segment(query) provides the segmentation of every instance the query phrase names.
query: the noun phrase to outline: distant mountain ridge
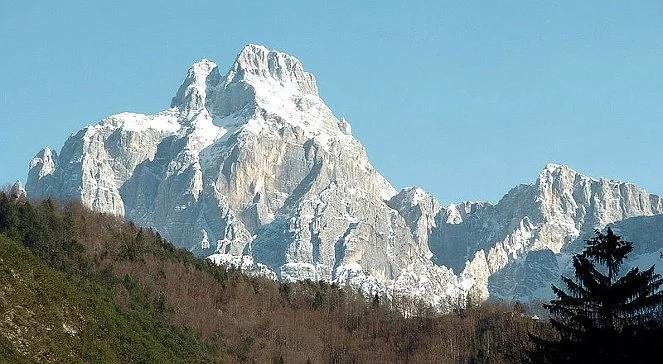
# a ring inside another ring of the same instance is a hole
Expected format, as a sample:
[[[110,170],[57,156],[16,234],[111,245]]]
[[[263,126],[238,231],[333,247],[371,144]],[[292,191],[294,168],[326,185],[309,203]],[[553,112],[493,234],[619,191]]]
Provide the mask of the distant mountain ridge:
[[[436,306],[471,295],[483,300],[489,296],[510,299],[517,296],[511,289],[494,288],[512,285],[522,277],[496,274],[518,262],[527,262],[529,252],[550,250],[554,256],[584,233],[632,217],[663,214],[663,200],[630,183],[588,178],[563,165],[547,165],[533,184],[514,187],[499,203],[467,202],[445,206],[417,186],[398,191],[370,165],[365,149],[352,135],[348,121],[336,117],[319,96],[316,81],[297,58],[256,45],[246,45],[223,76],[215,63],[205,59],[193,65],[173,98],[170,108],[155,115],[124,113],[111,116],[69,137],[59,154],[45,147],[31,162],[25,190],[30,198],[78,199],[94,210],[123,216],[141,225],[153,227],[172,242],[221,263],[230,263],[287,281],[309,279],[349,284],[369,294],[378,293],[422,299]]]

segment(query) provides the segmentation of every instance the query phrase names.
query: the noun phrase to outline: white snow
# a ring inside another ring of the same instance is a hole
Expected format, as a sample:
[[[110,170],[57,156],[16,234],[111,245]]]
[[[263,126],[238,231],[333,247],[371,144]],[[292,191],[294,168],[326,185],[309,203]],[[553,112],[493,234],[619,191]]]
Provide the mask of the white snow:
[[[138,176],[140,197],[131,204],[138,205],[134,217],[169,234],[179,230],[179,243],[204,251],[218,249],[208,258],[218,264],[232,265],[250,273],[288,281],[307,279],[332,281],[347,284],[369,294],[409,295],[439,306],[449,297],[458,298],[477,288],[487,290],[487,278],[533,250],[548,249],[557,252],[592,222],[598,227],[630,217],[663,213],[663,203],[631,184],[582,176],[564,165],[548,164],[533,184],[516,187],[498,205],[464,202],[441,210],[437,201],[419,187],[406,188],[398,211],[389,204],[398,191],[371,166],[361,144],[352,136],[350,124],[343,118],[337,119],[319,96],[315,80],[295,57],[252,44],[244,48],[227,75],[221,76],[215,63],[206,59],[192,65],[170,108],[155,115],[124,112],[107,118],[70,138],[71,146],[62,157],[45,148],[30,163],[31,170],[26,189],[45,194],[55,191],[67,197],[80,193],[82,202],[96,210],[121,215],[125,213],[123,183]],[[287,241],[287,263],[271,269],[247,255],[231,255],[250,251],[262,227],[273,221],[284,223],[277,228],[298,236]],[[445,224],[454,224],[453,230],[458,232],[461,258],[461,273],[431,263],[433,230]],[[311,195],[294,195],[291,191],[303,185],[311,157],[325,161],[319,182],[324,190],[311,188]],[[328,266],[301,258],[311,256],[311,234],[325,239]],[[352,247],[337,259],[332,250],[337,242]],[[643,265],[656,261],[659,251],[638,258]],[[298,203],[291,212],[281,208],[290,197]],[[321,222],[319,211],[334,211]],[[357,225],[352,234],[344,234],[349,224]],[[142,187],[155,182],[154,191]],[[289,169],[270,169],[285,164]],[[139,165],[148,167],[135,174]],[[274,184],[277,175],[285,180]],[[244,157],[231,157],[237,151]],[[57,178],[43,179],[55,173]]]

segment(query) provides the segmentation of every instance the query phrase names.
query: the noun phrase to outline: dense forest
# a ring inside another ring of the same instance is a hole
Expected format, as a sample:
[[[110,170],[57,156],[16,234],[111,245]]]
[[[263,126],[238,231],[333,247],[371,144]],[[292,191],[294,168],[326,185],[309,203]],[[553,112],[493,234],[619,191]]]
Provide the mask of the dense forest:
[[[258,277],[251,277],[233,268],[220,267],[175,247],[150,230],[141,228],[116,217],[93,212],[76,203],[61,207],[49,200],[32,203],[0,192],[0,359],[4,362],[118,363],[141,362],[373,363],[399,362],[450,363],[466,362],[511,363],[525,361],[534,346],[532,337],[554,339],[549,324],[530,318],[520,305],[472,304],[439,314],[413,302],[391,302],[379,297],[365,298],[347,289],[322,282],[280,283]]]

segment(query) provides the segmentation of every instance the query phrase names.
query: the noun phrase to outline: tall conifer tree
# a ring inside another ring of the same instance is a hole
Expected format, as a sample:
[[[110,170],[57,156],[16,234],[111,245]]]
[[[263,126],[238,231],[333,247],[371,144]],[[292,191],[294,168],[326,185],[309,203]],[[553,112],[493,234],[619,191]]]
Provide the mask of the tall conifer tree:
[[[554,342],[537,339],[541,350],[535,353],[535,361],[601,363],[620,362],[650,362],[653,356],[658,356],[658,360],[663,360],[660,356],[663,344],[661,332],[661,315],[663,307],[663,278],[654,271],[654,266],[642,271],[638,268],[633,268],[625,274],[620,275],[620,270],[627,256],[633,249],[632,243],[623,240],[608,227],[606,234],[596,231],[596,237],[586,241],[586,247],[583,253],[573,257],[575,279],[561,277],[566,289],[564,290],[553,285],[553,291],[557,297],[545,306],[550,312],[551,316],[550,320],[559,335],[559,340]]]

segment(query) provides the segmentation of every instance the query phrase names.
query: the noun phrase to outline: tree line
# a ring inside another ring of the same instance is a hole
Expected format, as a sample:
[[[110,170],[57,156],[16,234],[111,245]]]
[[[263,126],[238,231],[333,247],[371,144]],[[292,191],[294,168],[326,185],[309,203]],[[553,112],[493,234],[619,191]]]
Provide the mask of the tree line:
[[[380,297],[364,297],[351,290],[324,282],[279,283],[260,277],[251,277],[232,267],[221,267],[173,246],[154,231],[136,226],[117,217],[91,211],[76,203],[61,206],[50,200],[32,202],[0,193],[0,234],[24,247],[40,262],[76,281],[90,282],[113,298],[111,303],[119,316],[139,310],[147,320],[179,333],[185,354],[172,361],[192,362],[359,363],[496,363],[572,361],[583,358],[582,348],[603,346],[623,339],[630,343],[658,338],[660,279],[652,270],[628,274],[627,285],[616,277],[628,248],[603,248],[606,240],[620,247],[611,231],[592,240],[589,252],[577,257],[579,268],[588,269],[590,281],[564,279],[572,291],[565,296],[560,288],[555,290],[559,298],[550,303],[551,320],[533,320],[523,305],[490,303],[460,305],[445,313],[436,313],[415,302],[392,302]],[[126,343],[117,355],[119,362],[132,362],[135,337],[123,338]],[[639,344],[623,358],[639,359],[638,350],[651,355],[652,351]],[[604,262],[611,264],[605,280],[598,275],[602,270],[589,266]],[[160,330],[147,332],[157,340],[164,335]],[[602,342],[594,336],[599,327],[605,334]],[[614,287],[597,289],[596,282]],[[603,306],[602,300],[610,299],[610,306]],[[155,359],[138,356],[148,363]],[[613,354],[606,349],[606,358]],[[416,314],[403,315],[403,311]]]

